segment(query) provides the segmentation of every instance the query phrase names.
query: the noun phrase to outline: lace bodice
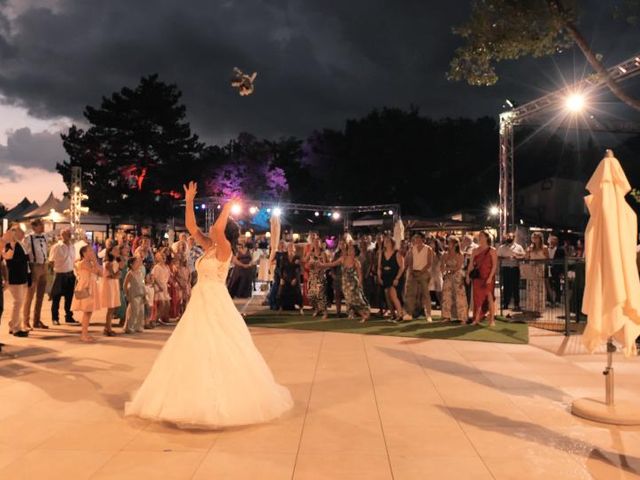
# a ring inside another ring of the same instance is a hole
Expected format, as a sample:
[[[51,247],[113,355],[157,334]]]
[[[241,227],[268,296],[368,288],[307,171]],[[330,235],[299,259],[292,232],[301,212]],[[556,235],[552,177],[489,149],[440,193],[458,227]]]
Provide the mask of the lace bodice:
[[[220,283],[225,283],[228,275],[231,256],[225,262],[221,261],[216,258],[215,252],[213,252],[208,254],[201,256],[196,263],[196,269],[198,273],[198,280],[205,280]]]

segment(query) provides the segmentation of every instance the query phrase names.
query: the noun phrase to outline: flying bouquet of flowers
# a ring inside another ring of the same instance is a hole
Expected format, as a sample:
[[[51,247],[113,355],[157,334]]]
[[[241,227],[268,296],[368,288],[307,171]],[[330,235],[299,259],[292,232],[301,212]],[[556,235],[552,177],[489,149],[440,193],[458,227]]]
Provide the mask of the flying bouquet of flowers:
[[[250,75],[245,74],[238,68],[234,66],[233,73],[233,78],[231,82],[232,87],[238,90],[240,96],[248,96],[254,92],[254,81],[257,75],[257,72],[254,72]]]

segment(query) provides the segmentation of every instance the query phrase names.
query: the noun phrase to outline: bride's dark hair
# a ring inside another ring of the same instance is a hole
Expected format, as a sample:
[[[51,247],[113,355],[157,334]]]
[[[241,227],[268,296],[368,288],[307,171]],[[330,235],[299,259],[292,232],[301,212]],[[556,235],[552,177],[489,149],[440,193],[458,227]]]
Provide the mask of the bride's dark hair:
[[[233,219],[228,219],[225,229],[225,237],[229,242],[231,246],[234,254],[236,251],[238,240],[240,233],[240,229],[237,223]]]

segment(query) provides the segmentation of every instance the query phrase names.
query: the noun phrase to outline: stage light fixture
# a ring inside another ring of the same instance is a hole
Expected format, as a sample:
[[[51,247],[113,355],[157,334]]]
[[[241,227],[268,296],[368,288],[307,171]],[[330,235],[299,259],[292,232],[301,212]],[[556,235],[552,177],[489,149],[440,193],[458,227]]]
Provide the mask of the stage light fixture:
[[[235,216],[241,214],[242,210],[242,206],[240,204],[236,203],[234,203],[231,208],[231,214]]]
[[[317,210],[314,214],[315,217],[319,217],[320,214]]]
[[[489,208],[489,215],[493,217],[498,216],[500,212],[500,210],[498,206],[494,205]]]
[[[567,110],[573,113],[578,113],[584,110],[586,102],[585,96],[582,93],[575,92],[566,97],[565,106]]]
[[[389,210],[388,213],[389,215],[393,215],[394,214],[393,210]]]
[[[277,207],[273,209],[273,215],[277,217],[281,216],[282,212],[281,208]]]
[[[340,215],[341,216],[339,212],[333,212],[331,215],[334,220],[336,220],[340,219]]]
[[[252,205],[249,209],[249,213],[252,215],[255,215],[257,213],[258,209],[257,207],[253,206]]]

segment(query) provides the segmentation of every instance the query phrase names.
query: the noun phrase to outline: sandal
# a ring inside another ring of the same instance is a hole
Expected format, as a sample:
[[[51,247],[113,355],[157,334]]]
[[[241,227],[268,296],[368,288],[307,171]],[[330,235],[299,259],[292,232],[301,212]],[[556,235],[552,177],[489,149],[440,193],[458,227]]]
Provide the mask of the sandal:
[[[116,336],[116,334],[113,330],[109,330],[105,329],[103,332],[104,337],[105,336],[112,337]]]

